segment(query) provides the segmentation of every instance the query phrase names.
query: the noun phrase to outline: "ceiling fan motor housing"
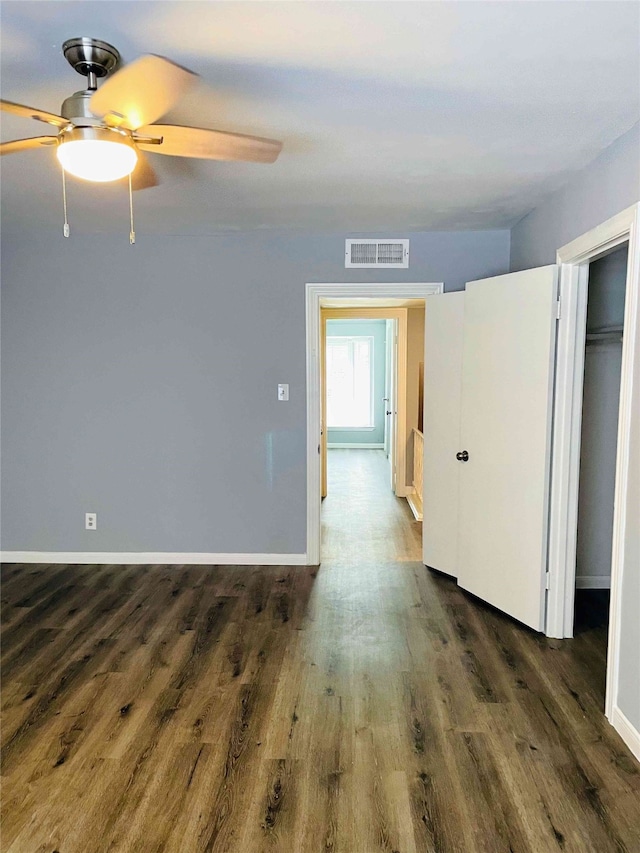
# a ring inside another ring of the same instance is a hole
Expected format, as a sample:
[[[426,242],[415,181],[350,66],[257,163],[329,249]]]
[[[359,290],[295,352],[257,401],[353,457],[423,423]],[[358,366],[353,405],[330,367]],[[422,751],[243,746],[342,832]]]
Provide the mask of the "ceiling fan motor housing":
[[[91,89],[76,92],[65,100],[62,104],[60,112],[61,116],[75,122],[77,120],[88,120],[87,124],[101,124],[100,120],[96,118],[91,111],[89,106],[90,100],[95,91]]]

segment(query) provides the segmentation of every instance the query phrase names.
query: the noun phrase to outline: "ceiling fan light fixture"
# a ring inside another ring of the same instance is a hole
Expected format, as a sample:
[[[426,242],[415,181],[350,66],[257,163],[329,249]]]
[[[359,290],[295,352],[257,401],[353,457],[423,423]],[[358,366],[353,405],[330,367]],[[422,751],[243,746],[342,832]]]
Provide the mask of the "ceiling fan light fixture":
[[[135,167],[138,159],[136,148],[129,136],[115,129],[96,127],[74,127],[62,133],[56,153],[59,161],[66,172],[79,178],[94,182],[111,182],[125,177],[131,173]]]
[[[104,41],[91,38],[73,38],[65,42],[62,48],[65,58],[80,75],[87,78],[84,88],[64,100],[59,115],[0,98],[0,110],[48,124],[56,128],[56,135],[43,136],[0,142],[0,156],[55,144],[61,167],[64,218],[63,235],[69,238],[70,231],[67,212],[66,173],[90,182],[106,183],[129,177],[130,243],[135,243],[133,211],[133,190],[156,186],[159,180],[143,156],[147,151],[176,157],[268,163],[276,161],[282,147],[282,142],[260,137],[196,127],[158,124],[157,120],[167,113],[194,83],[197,75],[166,58],[154,55],[143,56],[123,68],[118,50]],[[109,78],[98,88],[98,78]]]

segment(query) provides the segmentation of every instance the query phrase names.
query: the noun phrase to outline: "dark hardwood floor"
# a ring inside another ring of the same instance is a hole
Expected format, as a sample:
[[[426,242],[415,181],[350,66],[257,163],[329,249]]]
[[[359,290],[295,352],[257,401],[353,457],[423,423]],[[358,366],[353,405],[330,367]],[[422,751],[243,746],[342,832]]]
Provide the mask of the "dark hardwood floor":
[[[614,853],[640,851],[640,768],[603,715],[605,628],[587,623],[573,641],[552,641],[523,628],[460,591],[452,581],[427,571],[420,562],[420,526],[388,489],[383,457],[374,451],[338,451],[330,455],[329,494],[324,504],[324,560],[322,568],[6,565],[2,577],[2,850],[12,853],[98,853],[110,851],[339,853],[502,853]]]

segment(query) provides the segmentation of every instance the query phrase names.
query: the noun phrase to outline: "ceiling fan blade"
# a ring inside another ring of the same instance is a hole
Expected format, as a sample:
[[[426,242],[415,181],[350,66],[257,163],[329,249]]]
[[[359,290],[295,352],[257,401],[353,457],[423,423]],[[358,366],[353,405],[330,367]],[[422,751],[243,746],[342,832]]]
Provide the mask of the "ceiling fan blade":
[[[156,120],[166,113],[195,81],[197,77],[194,73],[162,57],[154,55],[146,55],[126,66],[107,79],[91,98],[89,104],[91,110],[95,115],[109,119],[109,114],[113,115],[115,122],[133,130]]]
[[[131,176],[132,182],[132,191],[138,191],[160,185],[160,180],[157,174],[149,162],[146,156],[139,152],[138,155],[138,161]],[[128,179],[124,177],[123,182],[127,183]]]
[[[51,146],[56,144],[57,140],[57,136],[42,136],[37,137],[14,140],[0,144],[0,155],[15,153],[26,150],[47,146]]]
[[[0,110],[27,118],[32,118],[59,127],[63,127],[69,124],[69,120],[57,115],[21,104],[18,104],[10,101],[0,100]]]
[[[139,147],[145,150],[168,155],[219,160],[230,160],[269,163],[276,161],[283,144],[276,140],[215,130],[169,125],[148,125],[139,128],[138,133],[142,136],[157,138],[162,137],[162,144],[147,144],[143,142],[137,143]]]

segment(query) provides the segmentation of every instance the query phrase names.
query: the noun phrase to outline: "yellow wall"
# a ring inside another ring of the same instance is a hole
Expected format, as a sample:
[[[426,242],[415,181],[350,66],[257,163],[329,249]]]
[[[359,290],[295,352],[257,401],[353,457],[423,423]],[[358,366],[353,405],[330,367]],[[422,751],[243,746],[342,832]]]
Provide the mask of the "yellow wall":
[[[406,482],[409,486],[413,480],[413,448],[412,429],[418,427],[419,373],[419,365],[424,359],[424,344],[425,310],[424,305],[409,307],[408,312],[407,369],[407,409],[406,428],[407,440],[406,463]]]

